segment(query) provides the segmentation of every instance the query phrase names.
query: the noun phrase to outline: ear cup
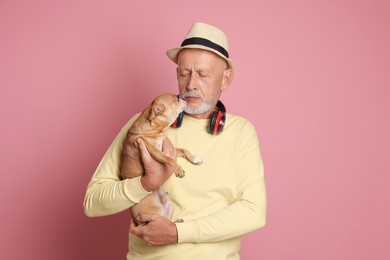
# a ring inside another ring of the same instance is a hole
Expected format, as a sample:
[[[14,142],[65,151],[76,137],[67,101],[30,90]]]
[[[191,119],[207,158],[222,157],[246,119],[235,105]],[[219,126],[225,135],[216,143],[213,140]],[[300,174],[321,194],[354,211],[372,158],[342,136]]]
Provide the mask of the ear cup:
[[[220,121],[222,117],[222,113],[219,111],[214,111],[211,116],[208,128],[208,132],[211,134],[216,135],[214,134],[219,134],[220,126]]]
[[[173,124],[171,125],[173,128],[177,128],[181,127],[183,121],[184,111],[180,113]]]
[[[215,135],[220,134],[223,130],[225,124],[226,116],[226,110],[222,102],[220,101],[218,101],[216,107],[217,110],[213,112],[211,118],[210,117],[210,122],[208,128],[208,132],[211,134]]]
[[[218,123],[218,128],[217,132],[218,130],[217,134],[219,134],[223,131],[226,119],[226,115],[225,114],[220,112],[221,116],[221,118]]]

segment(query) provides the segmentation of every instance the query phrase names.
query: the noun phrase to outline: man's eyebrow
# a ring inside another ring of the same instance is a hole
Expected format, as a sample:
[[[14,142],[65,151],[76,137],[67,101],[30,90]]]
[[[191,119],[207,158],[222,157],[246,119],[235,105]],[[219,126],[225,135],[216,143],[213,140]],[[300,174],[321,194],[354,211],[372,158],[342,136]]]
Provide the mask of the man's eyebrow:
[[[178,67],[179,70],[190,70],[190,68],[186,67]]]
[[[207,73],[211,70],[210,69],[204,68],[199,68],[195,70],[199,73]]]

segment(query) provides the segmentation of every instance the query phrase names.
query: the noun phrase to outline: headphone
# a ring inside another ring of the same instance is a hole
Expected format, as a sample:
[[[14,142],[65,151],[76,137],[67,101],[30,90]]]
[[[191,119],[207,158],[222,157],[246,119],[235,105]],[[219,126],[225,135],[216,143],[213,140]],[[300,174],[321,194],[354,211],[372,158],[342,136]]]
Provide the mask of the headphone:
[[[209,134],[215,135],[220,134],[223,130],[225,124],[226,118],[226,111],[225,107],[222,102],[218,100],[217,104],[216,105],[216,110],[212,113],[209,124],[208,129],[207,128]],[[178,116],[176,120],[171,126],[174,128],[180,128],[183,122],[184,111],[178,115]]]

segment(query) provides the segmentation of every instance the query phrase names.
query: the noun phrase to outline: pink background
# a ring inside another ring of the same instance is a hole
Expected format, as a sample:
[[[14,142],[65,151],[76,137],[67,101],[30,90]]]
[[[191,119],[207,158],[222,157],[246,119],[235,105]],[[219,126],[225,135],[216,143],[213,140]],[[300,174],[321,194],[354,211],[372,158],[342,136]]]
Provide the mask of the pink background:
[[[231,57],[238,63],[233,84],[222,98],[229,112],[247,117],[253,122],[258,132],[265,166],[268,195],[267,227],[245,236],[242,251],[242,259],[293,260],[365,259],[390,260],[390,167],[389,163],[390,129],[389,115],[390,107],[390,4],[387,0],[347,1],[191,1],[13,1],[1,0],[0,5],[0,149],[1,177],[0,252],[3,259],[124,259],[127,249],[128,213],[99,218],[86,218],[83,213],[82,203],[87,183],[108,146],[123,124],[135,113],[143,109],[157,94],[168,91],[176,93],[175,65],[165,56],[166,49],[178,46],[193,22],[202,21],[221,27],[229,35]]]

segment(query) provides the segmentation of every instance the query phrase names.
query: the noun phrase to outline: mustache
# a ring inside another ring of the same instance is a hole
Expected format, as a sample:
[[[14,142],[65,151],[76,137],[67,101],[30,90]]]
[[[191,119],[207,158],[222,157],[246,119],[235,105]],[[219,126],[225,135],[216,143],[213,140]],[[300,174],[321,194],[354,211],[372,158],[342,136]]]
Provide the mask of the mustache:
[[[203,100],[204,97],[202,95],[192,92],[188,92],[184,93],[182,96],[181,94],[181,98],[184,98],[182,99],[189,97],[194,97],[199,98]]]

